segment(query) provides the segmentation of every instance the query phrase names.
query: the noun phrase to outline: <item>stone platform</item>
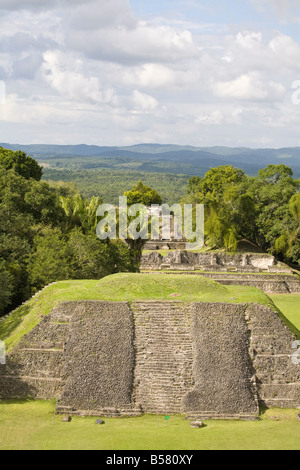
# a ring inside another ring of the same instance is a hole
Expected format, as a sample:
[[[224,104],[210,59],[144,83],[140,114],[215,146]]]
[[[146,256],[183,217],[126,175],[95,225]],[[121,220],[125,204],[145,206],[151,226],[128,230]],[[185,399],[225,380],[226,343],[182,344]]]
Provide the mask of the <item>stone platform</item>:
[[[180,413],[190,417],[209,419],[257,419],[260,406],[300,407],[300,366],[293,361],[296,336],[276,313],[266,307],[257,304],[187,303],[172,301],[123,302],[79,301],[62,303],[41,321],[31,332],[24,336],[14,351],[8,355],[6,365],[0,365],[0,398],[5,399],[32,397],[42,399],[57,398],[57,413],[102,416],[133,416],[145,413],[169,414]]]
[[[224,285],[242,285],[256,287],[262,290],[266,293],[300,293],[300,273],[283,263],[278,262],[272,255],[265,254],[243,253],[238,254],[220,253],[198,253],[182,250],[170,251],[165,257],[156,251],[143,255],[141,265],[141,272],[155,272],[184,274],[187,273],[200,275],[211,279]]]

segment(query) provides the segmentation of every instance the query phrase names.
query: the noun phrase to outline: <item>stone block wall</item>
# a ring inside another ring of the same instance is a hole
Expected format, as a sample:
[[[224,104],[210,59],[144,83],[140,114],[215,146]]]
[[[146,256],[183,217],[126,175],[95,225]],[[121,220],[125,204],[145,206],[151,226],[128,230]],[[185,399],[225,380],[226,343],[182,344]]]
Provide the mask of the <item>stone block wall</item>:
[[[254,379],[255,371],[249,355],[249,346],[250,340],[248,327],[245,317],[246,306],[225,304],[221,308],[219,303],[203,304],[193,304],[191,332],[194,349],[193,373],[195,385],[192,391],[188,392],[184,398],[183,405],[184,412],[196,417],[199,413],[203,416],[231,416],[250,417],[259,413],[258,402]]]
[[[133,324],[131,311],[128,304],[124,303],[98,302],[89,302],[75,303],[75,310],[72,302],[65,305],[69,311],[73,311],[68,338],[64,352],[64,363],[61,375],[63,385],[60,403],[62,407],[70,406],[76,409],[86,410],[120,408],[126,408],[131,409],[131,398],[133,390],[134,353],[133,344]]]
[[[292,270],[286,265],[282,263],[278,263],[274,256],[266,254],[244,253],[231,254],[229,253],[216,252],[198,253],[181,249],[177,249],[167,253],[164,257],[157,252],[153,252],[143,255],[141,262],[141,269],[152,270],[170,269],[173,270],[181,269],[182,270],[187,268],[197,270],[226,272],[227,271],[249,272],[258,273],[263,271],[266,272],[292,274]]]
[[[292,357],[295,351],[292,347],[297,338],[279,316],[269,308],[254,304],[190,303],[162,301],[128,303],[124,302],[83,301],[79,302],[64,302],[43,319],[38,326],[23,338],[16,349],[8,356],[6,365],[0,365],[0,398],[58,398],[57,412],[63,412],[104,416],[136,415],[143,412],[164,414],[184,413],[191,417],[212,418],[230,417],[252,419],[258,415],[258,405],[290,407],[300,406],[300,365],[293,362]]]

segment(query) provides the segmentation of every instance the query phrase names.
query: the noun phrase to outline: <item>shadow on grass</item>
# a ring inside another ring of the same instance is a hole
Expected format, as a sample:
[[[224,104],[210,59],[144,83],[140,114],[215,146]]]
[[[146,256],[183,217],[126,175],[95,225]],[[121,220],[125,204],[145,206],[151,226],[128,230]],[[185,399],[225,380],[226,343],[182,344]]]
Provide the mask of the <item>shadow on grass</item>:
[[[28,397],[29,398],[13,399],[0,399],[0,404],[1,406],[6,405],[19,405],[26,404],[36,401],[32,398]]]
[[[18,310],[1,322],[0,323],[0,340],[4,340],[10,336],[28,314],[29,314],[30,310],[30,306],[28,305],[23,305],[25,306],[21,306]]]

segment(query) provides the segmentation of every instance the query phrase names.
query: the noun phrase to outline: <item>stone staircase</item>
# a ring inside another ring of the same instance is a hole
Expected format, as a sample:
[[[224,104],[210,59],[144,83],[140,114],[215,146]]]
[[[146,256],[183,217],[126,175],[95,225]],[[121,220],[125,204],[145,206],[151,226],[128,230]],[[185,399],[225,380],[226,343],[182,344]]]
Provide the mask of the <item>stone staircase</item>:
[[[193,386],[192,367],[193,361],[192,344],[189,331],[191,319],[189,306],[178,302],[135,302],[132,307],[135,325],[135,338],[134,345],[136,353],[136,365],[134,381],[134,402],[142,407],[143,411],[147,413],[157,413],[164,414],[181,412],[183,395]]]

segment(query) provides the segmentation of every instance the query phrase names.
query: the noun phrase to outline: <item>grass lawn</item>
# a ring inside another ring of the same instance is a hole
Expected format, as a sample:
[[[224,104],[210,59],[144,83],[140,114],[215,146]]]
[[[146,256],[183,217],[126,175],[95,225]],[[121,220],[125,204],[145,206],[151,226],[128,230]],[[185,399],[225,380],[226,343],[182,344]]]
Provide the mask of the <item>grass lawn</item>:
[[[168,423],[163,416],[147,415],[134,418],[104,418],[105,425],[97,425],[95,417],[73,417],[71,423],[63,423],[61,415],[54,415],[55,401],[0,401],[0,450],[232,450],[244,449],[273,450],[299,450],[299,431],[300,423],[297,419],[298,410],[270,409],[263,414],[261,420],[252,422],[234,421],[206,421],[203,429],[193,429],[183,417],[178,415],[170,416]]]
[[[300,294],[269,294],[269,296],[273,301],[274,303],[290,322],[294,324],[294,326],[300,330]]]
[[[188,302],[194,301],[242,303],[254,302],[267,305],[271,308],[276,309],[270,298],[257,288],[240,286],[225,286],[206,278],[192,275],[152,274],[131,274],[117,274],[106,277],[100,280],[64,281],[51,285],[18,309],[9,317],[0,323],[0,340],[5,341],[8,352],[13,349],[21,338],[38,324],[42,317],[46,315],[62,301],[93,300],[125,301],[148,300],[160,300],[169,301],[174,299],[171,294],[179,294],[174,300]]]

